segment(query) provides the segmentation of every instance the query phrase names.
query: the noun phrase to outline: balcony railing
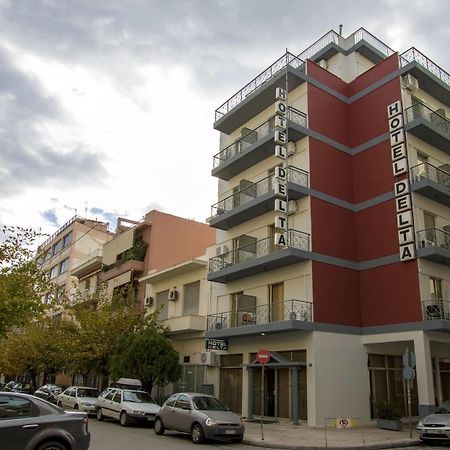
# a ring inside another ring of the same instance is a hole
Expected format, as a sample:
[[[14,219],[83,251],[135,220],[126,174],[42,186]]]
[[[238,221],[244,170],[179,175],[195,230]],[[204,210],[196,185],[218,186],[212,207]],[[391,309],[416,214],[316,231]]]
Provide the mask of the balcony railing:
[[[229,211],[269,192],[274,189],[274,183],[275,179],[273,175],[270,175],[257,182],[253,183],[246,187],[220,201],[211,207],[211,218]],[[308,172],[290,165],[287,170],[288,181],[308,188],[309,176]]]
[[[450,301],[437,298],[439,299],[435,299],[422,302],[423,320],[450,320]]]
[[[74,271],[88,262],[96,258],[102,258],[103,254],[103,249],[102,247],[98,249],[92,252],[91,252],[80,260],[73,266],[72,271]]]
[[[256,77],[218,108],[215,110],[215,119],[216,121],[226,114],[243,101],[248,96],[275,75],[288,66],[295,68],[299,68],[305,62],[289,52],[287,52]]]
[[[419,248],[432,247],[440,247],[445,249],[450,250],[450,233],[447,232],[441,229],[433,228],[428,228],[417,232],[417,242]]]
[[[208,315],[207,318],[207,331],[231,328],[275,322],[286,320],[297,320],[307,322],[313,321],[313,312],[312,303],[293,299],[282,302],[265,304],[248,308]]]
[[[282,233],[286,239],[286,247],[278,246],[274,244],[274,236],[262,239],[223,254],[214,257],[209,260],[209,272],[215,272],[225,268],[233,266],[243,262],[255,260],[258,258],[280,251],[286,248],[294,248],[306,251],[309,251],[310,247],[310,234],[291,229],[289,229]]]
[[[221,151],[213,157],[213,168],[219,167],[219,165],[233,156],[240,153],[259,140],[274,132],[275,115],[251,131],[250,130],[244,135]],[[292,107],[290,107],[287,112],[287,118],[297,124],[306,127],[307,125],[306,114]]]
[[[415,119],[422,118],[438,127],[443,133],[450,134],[450,121],[445,117],[432,109],[426,105],[419,102],[404,110],[405,117],[405,121],[408,123]]]
[[[334,31],[335,30],[331,30],[312,44],[306,49],[297,56],[302,60],[306,62],[306,59],[310,58],[316,54],[321,50],[331,43],[335,42],[335,44],[339,45],[339,34]]]
[[[432,181],[447,188],[450,188],[450,174],[428,163],[420,163],[410,169],[411,182],[417,182],[423,179],[427,179]]]
[[[401,67],[405,66],[411,62],[415,61],[425,68],[445,83],[450,86],[450,74],[444,70],[415,48],[413,47],[400,55],[400,63]]]
[[[383,54],[387,56],[390,56],[396,52],[389,47],[369,32],[363,28],[361,28],[354,33],[354,40],[355,44],[363,40],[378,50]]]

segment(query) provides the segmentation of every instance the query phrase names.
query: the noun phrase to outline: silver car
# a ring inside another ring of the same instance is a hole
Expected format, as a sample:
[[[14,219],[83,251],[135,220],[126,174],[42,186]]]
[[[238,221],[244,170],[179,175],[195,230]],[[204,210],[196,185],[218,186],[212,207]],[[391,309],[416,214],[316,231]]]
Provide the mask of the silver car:
[[[443,442],[450,442],[450,400],[443,404],[433,413],[420,420],[417,425],[417,429],[419,433],[419,437],[424,443]]]
[[[97,389],[89,387],[77,386],[71,386],[57,396],[57,405],[61,407],[74,408],[72,409],[78,410],[78,409],[86,412],[89,414],[96,414],[96,404],[99,393]]]
[[[223,440],[235,442],[242,442],[245,430],[243,421],[219,400],[212,396],[199,393],[178,393],[169,397],[158,413],[155,419],[154,429],[156,434],[162,435],[166,429],[190,433],[194,443],[199,444],[203,443],[206,439],[219,440]]]

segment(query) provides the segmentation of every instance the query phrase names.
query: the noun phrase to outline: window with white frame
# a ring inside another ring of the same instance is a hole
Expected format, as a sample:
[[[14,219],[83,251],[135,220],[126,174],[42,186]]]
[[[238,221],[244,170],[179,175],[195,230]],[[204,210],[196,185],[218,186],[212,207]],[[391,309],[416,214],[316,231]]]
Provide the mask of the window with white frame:
[[[61,262],[60,265],[60,269],[59,273],[62,274],[66,272],[68,270],[69,260],[67,257],[66,259]]]
[[[183,315],[198,315],[199,311],[200,284],[200,280],[195,282],[184,285],[184,292],[183,299],[184,297],[183,308]]]

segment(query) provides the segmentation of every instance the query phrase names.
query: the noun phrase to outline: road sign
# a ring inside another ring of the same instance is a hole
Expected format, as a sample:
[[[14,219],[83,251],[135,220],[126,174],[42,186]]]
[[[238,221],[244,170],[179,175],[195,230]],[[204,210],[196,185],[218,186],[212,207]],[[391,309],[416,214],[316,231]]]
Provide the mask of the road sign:
[[[257,352],[256,356],[256,360],[262,364],[265,364],[269,362],[271,357],[269,351],[265,349],[261,349]]]
[[[413,368],[408,366],[407,366],[403,368],[403,379],[408,380],[413,380],[415,377],[415,372]]]
[[[408,349],[407,348],[405,352],[403,355],[403,365],[406,367],[415,367],[416,363],[416,359],[415,354]]]

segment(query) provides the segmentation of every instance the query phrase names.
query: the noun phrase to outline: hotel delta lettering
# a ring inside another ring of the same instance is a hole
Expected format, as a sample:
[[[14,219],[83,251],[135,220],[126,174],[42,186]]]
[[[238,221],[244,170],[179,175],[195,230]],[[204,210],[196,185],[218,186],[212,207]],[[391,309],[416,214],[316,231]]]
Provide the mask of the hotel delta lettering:
[[[281,88],[276,88],[276,104],[275,102],[276,115],[274,119],[274,128],[275,156],[283,161],[282,166],[275,167],[275,192],[276,196],[274,208],[276,212],[283,214],[275,216],[275,228],[279,230],[287,230],[288,226],[287,213],[288,202],[287,201],[287,164],[286,166],[287,152],[286,148],[287,140],[287,120],[286,116],[287,108],[286,102],[287,94],[285,90]],[[274,244],[280,246],[287,246],[287,234],[277,232],[274,236]]]
[[[396,177],[407,176],[394,184],[394,190],[396,209],[399,246],[400,261],[404,262],[415,259],[415,238],[412,207],[410,188],[408,176],[409,171],[407,153],[407,147],[404,128],[402,101],[398,100],[387,107],[388,113],[389,128],[391,151],[393,174]]]

